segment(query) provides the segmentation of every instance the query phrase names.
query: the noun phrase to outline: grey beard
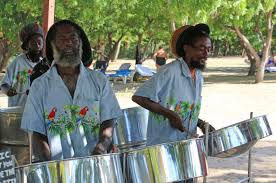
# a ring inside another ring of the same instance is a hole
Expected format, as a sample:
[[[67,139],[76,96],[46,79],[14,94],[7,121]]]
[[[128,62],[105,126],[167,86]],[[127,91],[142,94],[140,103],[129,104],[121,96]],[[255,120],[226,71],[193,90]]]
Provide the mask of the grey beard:
[[[82,53],[82,45],[81,42],[79,48],[73,50],[73,54],[67,55],[63,52],[57,49],[55,45],[53,44],[52,43],[53,52],[54,62],[61,67],[73,67],[77,66],[81,63]]]

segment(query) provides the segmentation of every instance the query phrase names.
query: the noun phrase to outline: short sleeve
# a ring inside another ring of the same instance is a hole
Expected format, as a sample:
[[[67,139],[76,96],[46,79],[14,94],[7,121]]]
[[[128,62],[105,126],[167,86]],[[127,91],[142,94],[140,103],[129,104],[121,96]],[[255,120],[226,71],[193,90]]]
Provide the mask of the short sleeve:
[[[16,58],[12,63],[10,63],[7,69],[6,73],[1,82],[1,86],[3,84],[8,84],[10,87],[13,83],[13,78],[15,73],[16,67],[16,60],[17,62]]]
[[[43,91],[39,91],[39,86],[37,86],[41,83],[36,82],[35,81],[30,89],[30,91],[25,106],[21,123],[21,128],[27,131],[34,131],[44,135],[47,135],[44,117],[42,101],[42,97],[37,96],[39,95],[43,95]]]
[[[158,102],[160,101],[158,95],[160,91],[161,91],[164,86],[166,82],[164,75],[166,75],[166,69],[161,69],[163,70],[159,70],[151,79],[147,81],[140,87],[137,90],[134,94],[135,96],[139,96],[149,98],[151,101]]]
[[[121,116],[122,114],[119,104],[115,95],[108,80],[106,78],[102,89],[102,90],[100,102],[100,120],[101,122],[112,119],[115,119]]]

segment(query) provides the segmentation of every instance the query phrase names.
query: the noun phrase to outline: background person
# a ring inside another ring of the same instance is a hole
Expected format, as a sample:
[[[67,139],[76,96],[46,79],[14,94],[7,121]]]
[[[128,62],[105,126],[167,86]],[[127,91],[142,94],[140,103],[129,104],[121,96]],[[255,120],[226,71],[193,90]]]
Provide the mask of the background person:
[[[154,56],[153,56],[156,62],[156,69],[159,70],[161,66],[166,64],[166,60],[168,59],[168,56],[166,52],[161,45],[160,47],[159,45],[159,50],[154,53]]]
[[[24,106],[27,98],[28,90],[30,86],[30,76],[32,73],[34,67],[39,61],[43,59],[42,54],[44,43],[43,37],[44,37],[43,31],[41,27],[37,23],[33,23],[27,25],[22,28],[19,34],[22,43],[21,47],[25,52],[16,57],[8,67],[5,75],[1,82],[1,89],[8,97],[8,107],[15,106]]]

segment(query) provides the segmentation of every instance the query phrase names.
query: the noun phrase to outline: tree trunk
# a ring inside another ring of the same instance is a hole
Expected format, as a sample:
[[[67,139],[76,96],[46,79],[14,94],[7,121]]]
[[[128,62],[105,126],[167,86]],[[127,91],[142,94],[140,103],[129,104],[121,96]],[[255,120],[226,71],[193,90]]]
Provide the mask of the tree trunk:
[[[10,49],[9,51],[8,40],[6,39],[1,39],[0,42],[0,72],[5,69],[8,63],[9,58],[9,54],[11,53],[9,53]]]
[[[270,10],[267,15],[267,35],[262,54],[262,58],[259,65],[258,64],[257,71],[255,81],[257,83],[258,83],[262,82],[264,78],[264,74],[265,64],[268,59],[271,45],[272,39],[273,28],[272,19],[272,10]]]
[[[171,27],[171,30],[173,33],[176,29],[175,21],[173,19],[170,23]]]
[[[248,72],[248,76],[254,76],[256,72],[256,62],[254,58],[252,56],[248,55],[248,58],[250,62],[250,67]]]
[[[214,40],[213,43],[213,49],[212,47],[213,53],[213,57],[217,57],[219,54],[219,41],[218,40]]]
[[[112,48],[110,55],[110,57],[109,57],[112,62],[117,60],[119,53],[120,49],[121,41],[124,35],[122,35],[115,43],[113,47]]]
[[[142,41],[143,37],[143,35],[144,34],[140,33],[137,35],[138,39],[137,44],[140,46],[141,46]],[[140,48],[141,48],[142,47],[140,47]]]
[[[247,51],[248,53],[247,55],[250,57],[254,58],[255,62],[255,64],[258,70],[257,71],[258,74],[259,66],[258,68],[259,64],[260,66],[261,60],[257,53],[249,41],[242,33],[238,27],[235,27],[235,32],[240,39],[240,40],[242,43],[242,44]],[[257,74],[256,75],[255,81],[257,84]],[[258,76],[262,76],[262,80],[264,75],[260,75]],[[263,73],[264,71],[264,66],[263,68]]]

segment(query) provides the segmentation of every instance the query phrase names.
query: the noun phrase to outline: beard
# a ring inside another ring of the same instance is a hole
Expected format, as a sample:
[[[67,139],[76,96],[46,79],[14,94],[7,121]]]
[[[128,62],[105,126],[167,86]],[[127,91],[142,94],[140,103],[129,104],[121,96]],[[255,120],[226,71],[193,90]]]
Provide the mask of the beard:
[[[202,60],[204,59],[200,60],[194,60],[192,59],[190,63],[190,64],[192,68],[201,69],[199,70],[204,71],[206,67],[206,59]]]
[[[79,45],[77,48],[73,48],[61,50],[56,47],[55,44],[52,43],[53,53],[54,60],[57,65],[61,67],[73,67],[77,66],[81,63],[82,53],[82,44],[81,41]]]
[[[42,50],[28,50],[27,54],[29,59],[31,59],[29,60],[35,63],[40,62],[38,61],[42,60],[43,56]]]

